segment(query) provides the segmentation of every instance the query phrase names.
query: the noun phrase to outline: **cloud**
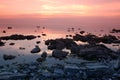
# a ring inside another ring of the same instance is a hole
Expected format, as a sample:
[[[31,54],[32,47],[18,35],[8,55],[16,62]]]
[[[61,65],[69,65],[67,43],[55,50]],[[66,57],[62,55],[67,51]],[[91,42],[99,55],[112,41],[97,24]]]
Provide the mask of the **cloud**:
[[[72,16],[70,15],[75,16],[116,16],[120,14],[120,0],[0,0],[0,12],[3,12],[0,14],[2,17],[2,15],[6,16],[11,15],[27,15],[25,16],[29,15],[34,16],[36,15],[39,16],[37,15],[48,16],[46,17],[51,16],[62,16],[60,15],[68,16]]]

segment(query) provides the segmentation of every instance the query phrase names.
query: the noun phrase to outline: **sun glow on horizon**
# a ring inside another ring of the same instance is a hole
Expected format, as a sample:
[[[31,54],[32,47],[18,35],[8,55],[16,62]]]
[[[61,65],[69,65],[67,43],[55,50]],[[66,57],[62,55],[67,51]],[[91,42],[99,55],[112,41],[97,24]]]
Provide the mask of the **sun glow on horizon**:
[[[13,0],[15,1],[11,0],[12,1],[6,0],[0,0],[1,4],[0,2],[0,9],[1,15],[0,13],[0,18],[11,17],[37,17],[42,18],[46,17],[44,18],[53,17],[69,17],[74,16],[72,17],[77,16],[120,16],[120,1],[118,0],[111,0],[107,1],[109,0],[103,0],[105,1],[101,0],[102,1],[94,0],[90,0],[92,1],[87,0],[83,0],[79,1],[77,0],[71,1],[73,0],[68,0],[64,1],[64,0],[59,1],[53,0],[43,0],[45,1],[41,0]]]

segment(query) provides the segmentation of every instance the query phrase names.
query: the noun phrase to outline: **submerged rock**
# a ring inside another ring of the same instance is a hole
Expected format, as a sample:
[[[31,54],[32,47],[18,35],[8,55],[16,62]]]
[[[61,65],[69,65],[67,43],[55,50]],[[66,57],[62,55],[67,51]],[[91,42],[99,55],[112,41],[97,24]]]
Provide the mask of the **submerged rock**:
[[[65,58],[68,54],[68,52],[59,50],[53,50],[52,55],[53,57],[61,59]]]
[[[32,53],[37,53],[41,51],[42,50],[38,47],[40,46],[34,46],[36,47],[32,49],[31,52]]]
[[[12,55],[8,55],[4,54],[3,57],[4,60],[11,60],[15,58],[17,56]]]

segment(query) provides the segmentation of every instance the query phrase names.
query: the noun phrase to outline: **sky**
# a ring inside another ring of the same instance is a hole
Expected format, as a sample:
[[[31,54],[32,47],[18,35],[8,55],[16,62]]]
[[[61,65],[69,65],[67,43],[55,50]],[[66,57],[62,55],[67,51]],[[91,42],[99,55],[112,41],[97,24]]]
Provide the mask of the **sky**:
[[[98,16],[109,17],[120,16],[120,0],[0,0],[0,18],[13,18],[26,17],[41,18],[58,17],[76,17],[80,16],[81,17],[85,16],[100,17]]]

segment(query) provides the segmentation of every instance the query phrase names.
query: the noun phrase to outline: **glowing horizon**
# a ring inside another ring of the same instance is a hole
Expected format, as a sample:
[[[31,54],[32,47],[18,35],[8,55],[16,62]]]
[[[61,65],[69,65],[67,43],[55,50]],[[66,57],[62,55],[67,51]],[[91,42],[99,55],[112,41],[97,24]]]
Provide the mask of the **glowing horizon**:
[[[59,0],[61,1],[53,0],[0,0],[0,9],[1,15],[0,13],[0,18],[23,17],[35,17],[42,18],[46,17],[44,18],[53,17],[69,17],[74,16],[72,17],[77,16],[107,16],[107,17],[112,16],[120,16],[120,0],[73,0],[75,1],[71,0]]]

